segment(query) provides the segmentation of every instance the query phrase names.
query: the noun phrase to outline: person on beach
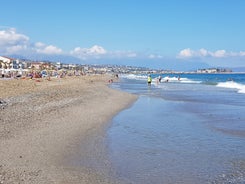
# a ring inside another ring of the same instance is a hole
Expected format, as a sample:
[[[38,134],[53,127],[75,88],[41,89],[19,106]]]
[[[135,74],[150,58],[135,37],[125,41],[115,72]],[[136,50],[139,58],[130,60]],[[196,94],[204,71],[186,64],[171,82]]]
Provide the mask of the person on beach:
[[[147,81],[149,86],[150,85],[151,85],[152,80],[151,75],[148,75]]]
[[[2,78],[4,78],[5,74],[5,69],[2,69]]]
[[[167,76],[166,78],[165,76],[165,82],[164,80],[165,83],[169,82],[169,76]]]
[[[158,82],[161,83],[162,76],[160,75],[158,78]]]

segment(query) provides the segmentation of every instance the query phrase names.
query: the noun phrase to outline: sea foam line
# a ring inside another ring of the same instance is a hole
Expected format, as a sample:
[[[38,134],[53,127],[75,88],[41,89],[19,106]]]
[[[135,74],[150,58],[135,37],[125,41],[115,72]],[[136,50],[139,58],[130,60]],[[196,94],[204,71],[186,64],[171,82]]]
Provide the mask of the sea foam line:
[[[172,83],[171,82],[175,83],[179,82],[180,83],[200,83],[203,81],[196,81],[186,78],[182,78],[174,77],[166,76],[162,78],[161,82],[168,82]],[[146,81],[147,79],[147,75],[142,75],[128,74],[124,74],[120,76],[120,77],[128,79],[141,80],[141,81],[144,80]],[[154,77],[153,80],[153,82],[158,81],[158,77]]]
[[[238,93],[245,93],[245,86],[244,84],[240,84],[233,81],[229,81],[225,82],[221,82],[217,84],[217,87],[229,88],[233,89],[237,89],[238,91]]]

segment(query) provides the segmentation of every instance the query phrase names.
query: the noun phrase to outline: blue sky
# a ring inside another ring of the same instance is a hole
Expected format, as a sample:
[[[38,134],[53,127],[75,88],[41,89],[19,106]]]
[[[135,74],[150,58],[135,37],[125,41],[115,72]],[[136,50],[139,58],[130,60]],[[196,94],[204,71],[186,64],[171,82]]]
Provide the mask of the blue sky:
[[[244,22],[245,12],[245,0],[224,0],[220,1],[208,0],[135,0],[92,0],[88,1],[78,0],[44,0],[40,1],[26,0],[9,0],[1,2],[0,31],[0,55],[20,55],[39,58],[52,58],[61,60],[65,60],[69,57],[77,58],[76,62],[85,63],[111,63],[164,68],[181,70],[195,67],[208,66],[233,67],[245,67],[245,26]]]

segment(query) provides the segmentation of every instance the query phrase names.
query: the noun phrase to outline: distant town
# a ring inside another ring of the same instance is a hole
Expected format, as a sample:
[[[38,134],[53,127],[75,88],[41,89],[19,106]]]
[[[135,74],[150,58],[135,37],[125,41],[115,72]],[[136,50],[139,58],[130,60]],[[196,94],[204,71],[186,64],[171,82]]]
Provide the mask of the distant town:
[[[81,75],[86,74],[101,74],[110,73],[127,74],[132,73],[130,74],[134,74],[163,73],[161,74],[168,73],[200,73],[204,74],[217,73],[231,73],[232,71],[231,69],[217,68],[197,69],[196,71],[182,72],[172,70],[162,69],[152,69],[144,67],[113,65],[92,65],[72,64],[68,64],[60,62],[40,61],[33,61],[25,59],[16,59],[4,56],[0,56],[0,71],[3,77],[11,77],[14,75],[23,75],[35,71],[40,71],[38,72],[45,71],[49,72],[51,71],[55,72],[60,71],[72,71],[77,74]]]

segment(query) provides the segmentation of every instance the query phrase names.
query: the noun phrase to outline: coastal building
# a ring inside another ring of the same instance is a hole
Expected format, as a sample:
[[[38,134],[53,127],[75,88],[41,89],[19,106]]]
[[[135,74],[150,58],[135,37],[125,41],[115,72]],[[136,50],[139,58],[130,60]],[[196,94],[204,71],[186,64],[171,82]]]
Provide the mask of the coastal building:
[[[11,58],[3,56],[0,56],[0,68],[3,69],[11,69],[14,65],[13,64],[15,60]]]
[[[70,70],[74,70],[78,67],[77,66],[76,64],[62,64],[62,68],[65,69]]]
[[[3,56],[0,56],[0,69],[9,70],[14,70],[23,69],[24,67],[24,63],[21,61],[17,59],[15,59]]]
[[[200,73],[229,73],[233,71],[231,69],[227,69],[213,68],[210,68],[206,69],[199,69],[195,72]]]
[[[58,70],[62,69],[62,63],[60,62],[56,62],[55,65],[56,69]]]
[[[199,69],[198,68],[197,73],[217,73],[218,71],[218,69],[214,68],[211,68],[207,69]]]
[[[1,77],[15,77],[24,73],[22,72],[27,72],[27,70],[25,70],[25,63],[20,60],[7,57],[3,56],[0,56],[0,69]]]
[[[28,68],[34,70],[51,70],[56,69],[56,66],[53,64],[49,62],[30,62]]]
[[[30,69],[37,70],[41,70],[42,68],[43,62],[31,62],[28,68]]]

